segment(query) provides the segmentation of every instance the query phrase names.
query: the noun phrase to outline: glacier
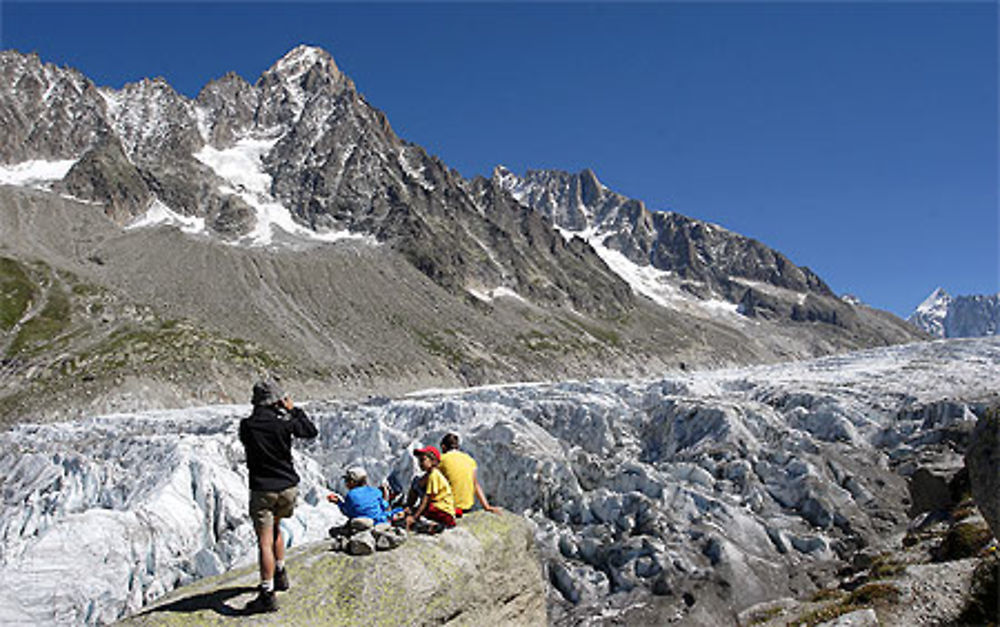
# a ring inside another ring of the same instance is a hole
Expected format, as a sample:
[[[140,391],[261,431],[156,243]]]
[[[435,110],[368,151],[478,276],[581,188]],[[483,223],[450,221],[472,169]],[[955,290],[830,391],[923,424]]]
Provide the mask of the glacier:
[[[300,504],[284,529],[292,546],[320,540],[343,516],[324,497],[347,465],[364,465],[376,483],[394,472],[406,480],[415,469],[410,450],[454,430],[479,463],[480,477],[491,501],[532,520],[551,586],[551,603],[565,613],[614,614],[616,603],[654,597],[693,600],[712,586],[735,611],[765,599],[810,591],[810,573],[847,556],[857,547],[886,542],[905,527],[905,477],[932,448],[947,451],[952,432],[970,429],[982,407],[1000,402],[1000,338],[979,338],[909,344],[792,363],[732,369],[677,372],[646,380],[597,380],[512,384],[449,390],[429,390],[395,399],[375,397],[362,401],[314,400],[302,404],[321,430],[317,440],[296,443],[295,463],[301,477]],[[256,560],[253,532],[246,514],[246,469],[236,430],[248,404],[99,416],[76,422],[16,425],[0,436],[0,475],[4,483],[0,528],[0,623],[107,623],[132,612],[178,586]]]

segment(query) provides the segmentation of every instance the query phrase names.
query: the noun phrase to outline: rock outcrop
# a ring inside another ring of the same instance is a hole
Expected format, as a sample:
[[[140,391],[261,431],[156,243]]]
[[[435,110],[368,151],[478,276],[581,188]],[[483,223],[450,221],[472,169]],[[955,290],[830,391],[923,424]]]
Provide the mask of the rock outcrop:
[[[995,407],[978,420],[970,445],[965,457],[972,493],[977,505],[988,523],[995,537],[1000,537],[1000,408]]]
[[[329,550],[329,542],[315,543],[290,552],[287,562],[292,585],[290,591],[279,594],[279,612],[254,617],[257,624],[381,625],[471,624],[482,625],[535,625],[546,624],[545,583],[530,527],[524,518],[511,514],[493,515],[478,511],[462,519],[458,527],[435,536],[413,536],[400,548],[357,558]],[[245,606],[254,598],[257,573],[255,564],[179,589],[140,614],[123,621],[127,625],[165,624],[182,615],[185,625],[231,624],[234,616],[248,616]]]

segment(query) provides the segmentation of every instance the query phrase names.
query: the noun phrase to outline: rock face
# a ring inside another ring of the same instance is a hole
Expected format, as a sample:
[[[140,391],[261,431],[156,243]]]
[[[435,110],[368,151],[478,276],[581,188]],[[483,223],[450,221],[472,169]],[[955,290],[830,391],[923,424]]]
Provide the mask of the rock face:
[[[501,167],[495,170],[493,179],[516,198],[549,218],[568,237],[581,237],[590,243],[613,268],[618,255],[642,270],[640,276],[627,277],[635,290],[659,301],[668,301],[684,295],[693,299],[718,299],[739,305],[740,313],[751,318],[781,319],[813,322],[818,321],[851,329],[862,327],[855,308],[838,299],[824,282],[808,268],[798,267],[783,255],[756,241],[711,224],[672,212],[650,212],[640,200],[627,198],[605,187],[589,169],[577,174],[554,171],[529,171],[522,178]]]
[[[290,552],[287,563],[292,586],[288,592],[279,593],[280,610],[274,614],[254,616],[255,624],[316,624],[340,626],[461,624],[476,625],[542,625],[547,623],[545,582],[530,528],[523,518],[511,514],[495,515],[477,512],[462,519],[458,527],[436,536],[414,536],[397,549],[357,558],[329,551],[324,541]],[[255,567],[246,567],[181,588],[132,618],[122,621],[127,625],[157,625],[183,616],[185,625],[230,624],[233,616],[244,616],[244,606],[254,597],[258,574]]]
[[[104,203],[106,215],[120,223],[124,223],[144,213],[153,197],[140,172],[127,158],[117,138],[113,136],[106,136],[86,152],[73,166],[56,187],[78,198]]]
[[[0,116],[3,120],[4,140],[0,149],[0,163],[17,163],[35,159],[56,160],[80,156],[102,136],[112,132],[107,120],[106,105],[97,88],[91,81],[75,70],[42,63],[37,55],[22,55],[14,51],[0,50]]]
[[[965,460],[969,473],[969,479],[973,495],[980,510],[987,521],[995,537],[1000,537],[1000,411],[995,407],[983,416],[977,422]]]

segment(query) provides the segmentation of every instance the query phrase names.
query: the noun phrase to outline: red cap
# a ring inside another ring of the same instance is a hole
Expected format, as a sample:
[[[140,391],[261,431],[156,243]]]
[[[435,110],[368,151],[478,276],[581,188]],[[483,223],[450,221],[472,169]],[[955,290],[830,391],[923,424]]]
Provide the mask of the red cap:
[[[414,450],[413,453],[415,455],[425,454],[433,456],[435,460],[439,462],[441,457],[439,450],[433,446],[426,446],[426,447]]]

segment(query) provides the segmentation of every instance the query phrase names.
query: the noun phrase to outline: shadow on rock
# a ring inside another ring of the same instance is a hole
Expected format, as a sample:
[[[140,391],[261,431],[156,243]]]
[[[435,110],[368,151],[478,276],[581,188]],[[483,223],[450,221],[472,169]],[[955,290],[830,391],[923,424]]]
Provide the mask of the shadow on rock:
[[[151,615],[164,612],[193,613],[205,610],[213,611],[220,615],[230,617],[246,616],[256,612],[248,605],[245,609],[242,605],[238,608],[226,603],[230,600],[244,594],[256,592],[257,587],[235,586],[192,595],[152,609],[139,615]]]

